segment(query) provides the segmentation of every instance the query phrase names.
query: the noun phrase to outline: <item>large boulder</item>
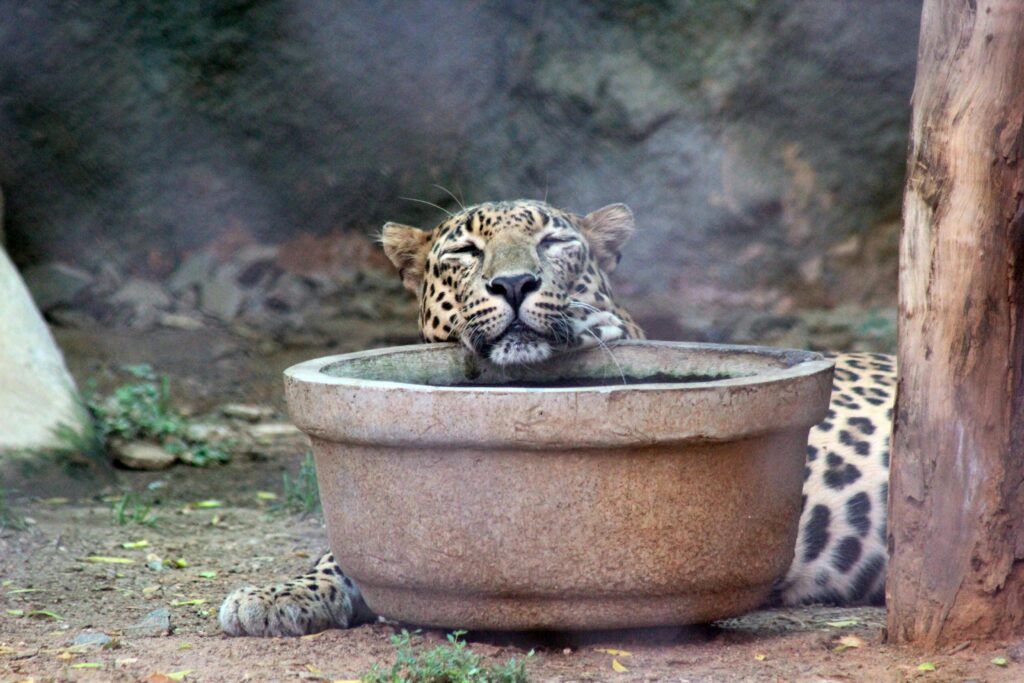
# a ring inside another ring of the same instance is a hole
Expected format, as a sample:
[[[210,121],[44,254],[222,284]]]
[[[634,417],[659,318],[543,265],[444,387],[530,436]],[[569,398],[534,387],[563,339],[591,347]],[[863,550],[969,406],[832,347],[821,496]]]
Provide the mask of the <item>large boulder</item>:
[[[667,303],[830,304],[846,300],[890,300],[895,292],[896,239],[920,9],[920,2],[698,0],[521,2],[330,0],[153,0],[142,10],[115,0],[76,4],[71,12],[46,0],[25,0],[0,7],[0,140],[0,176],[11,180],[11,251],[23,262],[120,261],[135,271],[171,269],[181,254],[230,231],[277,241],[301,231],[376,230],[386,219],[425,224],[443,215],[402,195],[454,207],[438,182],[469,201],[530,196],[583,212],[617,200],[631,204],[641,227],[620,272],[623,293],[668,293]]]
[[[36,450],[62,445],[55,431],[62,424],[81,434],[86,423],[74,382],[67,370],[61,353],[54,341],[46,324],[34,304],[22,279],[4,250],[0,248],[0,452],[11,452],[24,455]]]

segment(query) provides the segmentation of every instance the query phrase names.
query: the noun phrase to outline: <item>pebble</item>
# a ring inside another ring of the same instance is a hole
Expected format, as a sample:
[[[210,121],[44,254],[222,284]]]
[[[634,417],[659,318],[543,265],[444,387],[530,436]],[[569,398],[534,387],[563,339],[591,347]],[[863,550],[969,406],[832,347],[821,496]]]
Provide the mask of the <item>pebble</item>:
[[[159,446],[148,442],[130,442],[115,440],[111,443],[110,450],[115,460],[126,468],[134,470],[158,470],[165,469],[174,464],[176,457]]]
[[[99,649],[108,643],[112,641],[111,637],[104,633],[96,631],[84,631],[76,636],[72,641],[72,646],[87,649]]]
[[[168,608],[159,608],[150,612],[138,622],[126,628],[124,633],[132,637],[156,637],[170,635],[172,628],[170,620],[170,612]]]
[[[140,309],[168,308],[171,304],[171,299],[162,286],[150,281],[134,278],[129,280],[116,292],[109,299],[111,303],[127,305]]]
[[[254,423],[273,416],[275,411],[272,407],[266,406],[247,404],[232,404],[221,405],[220,412],[227,417],[245,420]]]
[[[196,442],[215,442],[224,441],[233,438],[235,434],[234,430],[226,425],[210,423],[192,423],[186,429],[185,436],[189,441]]]
[[[253,440],[259,444],[265,445],[279,441],[286,440],[303,438],[305,436],[303,432],[293,425],[285,422],[276,422],[272,423],[256,424],[247,427],[245,431]]]
[[[157,319],[158,324],[166,328],[192,331],[200,329],[204,327],[203,321],[187,315],[181,314],[163,313]]]

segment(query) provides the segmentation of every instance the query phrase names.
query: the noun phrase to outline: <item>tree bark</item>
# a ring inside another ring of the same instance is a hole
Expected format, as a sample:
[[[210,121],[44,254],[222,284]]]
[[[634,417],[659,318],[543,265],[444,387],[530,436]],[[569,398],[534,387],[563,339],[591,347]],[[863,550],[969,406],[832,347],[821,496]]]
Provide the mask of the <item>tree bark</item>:
[[[1019,0],[925,0],[913,108],[900,262],[899,385],[892,455],[889,544],[891,559],[887,589],[889,639],[931,647],[977,639],[1007,637],[1024,632],[1024,339],[1022,332],[1024,293],[1024,3]]]

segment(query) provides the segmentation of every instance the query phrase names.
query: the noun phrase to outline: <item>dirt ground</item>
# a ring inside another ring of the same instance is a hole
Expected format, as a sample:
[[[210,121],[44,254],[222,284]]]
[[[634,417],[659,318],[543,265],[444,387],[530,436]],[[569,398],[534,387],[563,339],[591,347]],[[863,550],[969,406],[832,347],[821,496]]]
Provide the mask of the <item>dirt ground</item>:
[[[240,584],[274,581],[306,568],[325,547],[325,532],[319,520],[277,510],[264,491],[282,496],[282,473],[296,471],[305,449],[300,446],[204,469],[181,466],[155,473],[95,468],[71,472],[47,468],[4,481],[15,516],[27,518],[25,529],[0,529],[0,680],[166,681],[169,673],[184,681],[332,681],[356,679],[375,663],[390,664],[395,651],[388,640],[398,626],[384,623],[296,639],[238,639],[220,634],[215,612],[224,594]],[[968,642],[946,651],[924,653],[883,644],[884,609],[814,608],[762,611],[712,626],[598,633],[468,634],[471,649],[496,660],[527,656],[531,681],[961,681],[1024,682],[1024,665],[1014,661],[1016,642]],[[110,365],[147,360],[171,376],[176,400],[198,412],[238,398],[282,408],[279,372],[290,363],[320,354],[395,342],[402,335],[355,327],[342,348],[293,350],[264,356],[232,336],[216,332],[144,334],[73,331],[57,333],[76,378],[111,379]],[[130,490],[153,505],[155,524],[118,524],[111,502]],[[132,628],[159,607],[168,609],[171,633],[147,634]],[[101,633],[111,638],[103,648],[79,644],[86,633]],[[220,500],[219,508],[195,508],[194,502]],[[427,642],[443,640],[444,632],[426,631]]]

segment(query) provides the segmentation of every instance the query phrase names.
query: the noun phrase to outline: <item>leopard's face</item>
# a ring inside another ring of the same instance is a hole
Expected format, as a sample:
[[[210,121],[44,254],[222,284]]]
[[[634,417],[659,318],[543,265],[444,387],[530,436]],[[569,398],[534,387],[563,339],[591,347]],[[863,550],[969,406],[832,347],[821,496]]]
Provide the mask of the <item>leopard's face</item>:
[[[606,274],[617,265],[620,247],[633,231],[632,213],[623,205],[613,205],[582,217],[537,201],[521,200],[477,205],[453,215],[430,231],[389,223],[382,234],[385,251],[399,269],[406,287],[417,293],[420,304],[420,330],[425,341],[459,341],[481,357],[500,365],[528,364],[543,361],[564,350],[614,339],[643,336],[630,318],[613,302]]]

